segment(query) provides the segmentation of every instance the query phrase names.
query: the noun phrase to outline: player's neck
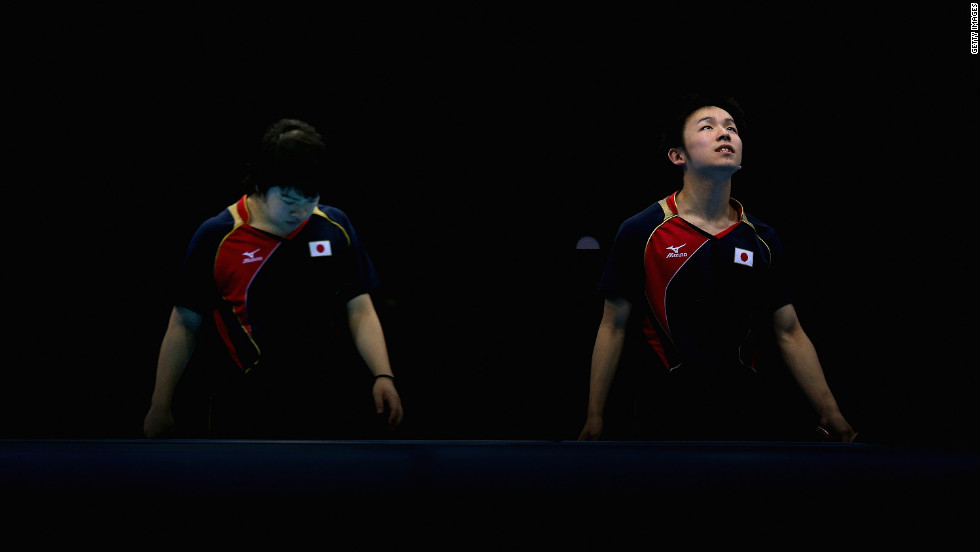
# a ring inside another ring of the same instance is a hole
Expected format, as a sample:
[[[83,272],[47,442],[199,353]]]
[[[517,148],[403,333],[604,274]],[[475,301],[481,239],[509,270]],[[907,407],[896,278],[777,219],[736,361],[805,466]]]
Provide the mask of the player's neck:
[[[290,232],[278,227],[267,215],[264,209],[264,203],[253,195],[248,195],[246,198],[246,205],[248,209],[249,217],[247,224],[252,227],[277,236],[286,237]]]
[[[676,199],[682,201],[687,211],[710,217],[723,216],[727,213],[731,191],[731,179],[717,180],[704,178],[690,174],[685,174],[681,190]]]
[[[719,233],[738,221],[737,211],[730,205],[730,198],[731,184],[729,180],[722,183],[701,181],[685,178],[682,190],[678,192],[674,199],[679,216],[701,228],[713,234]]]

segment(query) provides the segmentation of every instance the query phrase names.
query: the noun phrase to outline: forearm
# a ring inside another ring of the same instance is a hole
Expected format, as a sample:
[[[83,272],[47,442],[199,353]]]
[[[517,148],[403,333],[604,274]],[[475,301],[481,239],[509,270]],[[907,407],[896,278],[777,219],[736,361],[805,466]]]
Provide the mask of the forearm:
[[[800,331],[781,338],[779,342],[782,357],[791,374],[818,415],[822,418],[838,413],[839,409],[836,401],[827,382],[815,348],[807,336]]]
[[[614,379],[621,356],[625,333],[620,329],[608,326],[602,325],[598,331],[591,361],[590,386],[587,416],[592,417],[602,417],[612,383]]]
[[[627,300],[617,297],[607,297],[604,302],[602,318],[597,333],[591,361],[590,386],[587,417],[594,419],[601,419],[604,413],[607,399],[618,367],[625,340],[627,323],[631,312],[631,305]]]
[[[189,320],[174,308],[166,333],[162,342],[158,358],[154,389],[151,400],[152,404],[159,406],[170,406],[175,389],[192,355],[196,345],[196,338],[198,326],[193,319]]]
[[[357,308],[351,309],[349,319],[350,328],[356,349],[373,375],[393,375],[383,329],[379,318],[371,302],[370,297],[366,295],[351,301],[356,301],[360,303]]]

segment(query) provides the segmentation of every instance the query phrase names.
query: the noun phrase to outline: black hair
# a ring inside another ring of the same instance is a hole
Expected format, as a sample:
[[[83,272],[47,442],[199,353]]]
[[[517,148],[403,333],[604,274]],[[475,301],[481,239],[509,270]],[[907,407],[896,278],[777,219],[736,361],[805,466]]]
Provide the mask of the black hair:
[[[301,120],[288,118],[278,120],[267,127],[258,146],[251,154],[247,166],[247,174],[243,181],[245,194],[264,194],[274,186],[297,190],[306,197],[312,198],[319,194],[325,178],[327,147],[321,135],[312,125]]]
[[[672,148],[681,148],[685,147],[683,140],[684,125],[688,117],[700,108],[708,106],[714,106],[725,110],[732,116],[741,136],[744,136],[748,128],[748,123],[746,115],[741,105],[734,97],[722,93],[698,91],[686,93],[681,95],[668,105],[662,122],[663,128],[663,133],[661,137],[661,152],[665,153]]]

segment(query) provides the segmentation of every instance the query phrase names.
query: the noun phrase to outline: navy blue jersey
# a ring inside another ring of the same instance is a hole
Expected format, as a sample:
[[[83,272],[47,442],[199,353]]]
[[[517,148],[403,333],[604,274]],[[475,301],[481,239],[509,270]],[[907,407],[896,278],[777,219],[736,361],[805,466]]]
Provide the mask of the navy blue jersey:
[[[739,216],[739,221],[719,235],[710,235],[679,217],[673,194],[628,219],[620,227],[600,282],[600,291],[629,299],[635,309],[640,308],[644,338],[670,371],[694,372],[694,368],[704,376],[711,377],[744,367],[754,371],[755,343],[762,324],[771,326],[773,310],[791,302],[783,249],[775,231],[769,226],[745,212],[738,201],[730,199]]]
[[[192,238],[176,291],[175,305],[190,309],[213,321],[229,353],[242,370],[249,371],[260,363],[321,362],[329,355],[338,322],[346,320],[345,304],[349,299],[378,287],[379,281],[371,261],[346,214],[337,208],[319,204],[308,220],[288,237],[279,237],[248,225],[249,214],[244,197],[202,224]]]

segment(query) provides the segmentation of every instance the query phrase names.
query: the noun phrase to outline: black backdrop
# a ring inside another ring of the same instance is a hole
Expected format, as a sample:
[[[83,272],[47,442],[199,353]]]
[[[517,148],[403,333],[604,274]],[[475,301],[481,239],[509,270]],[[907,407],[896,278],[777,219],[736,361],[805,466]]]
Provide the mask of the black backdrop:
[[[706,83],[728,86],[754,117],[743,170],[735,177],[734,196],[778,229],[797,264],[805,293],[797,306],[844,412],[868,442],[977,442],[976,208],[978,176],[978,57],[970,54],[967,4],[922,12],[894,7],[763,10],[634,13],[614,10],[333,11],[260,14],[33,14],[18,21],[11,72],[10,165],[6,211],[13,216],[7,311],[10,315],[1,437],[138,437],[152,388],[156,354],[167,321],[169,280],[197,223],[235,200],[245,149],[269,122],[283,116],[305,118],[325,133],[336,154],[336,178],[322,200],[345,209],[357,227],[386,285],[377,300],[407,409],[405,437],[459,439],[574,439],[584,418],[590,350],[600,311],[593,287],[618,222],[675,189],[678,176],[652,149],[659,131],[655,108],[675,91]],[[584,234],[598,238],[600,251],[574,249]]]

